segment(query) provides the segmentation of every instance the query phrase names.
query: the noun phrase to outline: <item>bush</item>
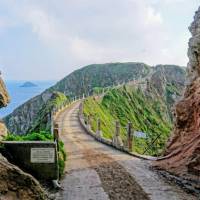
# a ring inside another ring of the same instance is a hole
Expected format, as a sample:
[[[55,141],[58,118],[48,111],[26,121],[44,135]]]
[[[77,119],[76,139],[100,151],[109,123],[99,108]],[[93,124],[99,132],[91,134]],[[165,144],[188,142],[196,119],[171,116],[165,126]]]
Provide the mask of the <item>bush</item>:
[[[53,135],[50,134],[50,133],[43,131],[42,131],[38,133],[35,132],[29,133],[25,135],[23,135],[9,134],[2,140],[7,141],[53,141]]]
[[[65,166],[65,162],[67,158],[67,157],[64,147],[64,143],[61,141],[59,141],[58,146],[59,151],[58,154],[59,169],[59,177],[63,177],[62,176],[64,173]]]

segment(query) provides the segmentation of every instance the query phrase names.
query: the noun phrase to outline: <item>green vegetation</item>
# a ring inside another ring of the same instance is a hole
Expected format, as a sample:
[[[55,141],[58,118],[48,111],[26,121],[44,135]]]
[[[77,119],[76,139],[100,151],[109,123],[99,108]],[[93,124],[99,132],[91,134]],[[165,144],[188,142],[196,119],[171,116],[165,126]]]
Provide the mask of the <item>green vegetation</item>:
[[[50,133],[43,131],[37,133],[36,132],[25,134],[27,135],[21,135],[9,134],[2,140],[7,141],[53,141],[53,135],[50,134]],[[59,141],[58,146],[58,151],[59,149],[58,155],[59,173],[60,178],[63,175],[64,171],[65,164],[66,158],[67,157],[66,154],[64,147],[64,143],[61,141]]]
[[[66,97],[63,93],[57,92],[53,92],[52,96],[51,97],[41,108],[37,114],[34,121],[33,121],[32,125],[29,129],[27,134],[18,135],[16,134],[9,134],[3,139],[6,141],[53,141],[53,136],[50,132],[51,128],[51,113],[54,109],[58,108],[64,104],[65,102],[69,103],[69,98]],[[58,150],[59,150],[58,154],[59,170],[59,174],[61,177],[64,172],[65,163],[66,159],[66,154],[64,148],[64,143],[61,141],[59,141],[58,146]]]
[[[63,177],[62,176],[64,173],[65,166],[65,162],[67,158],[67,156],[64,148],[64,144],[61,140],[60,142],[59,140],[58,147],[59,152],[58,150],[58,156],[59,170],[59,177]]]
[[[35,133],[35,132],[24,135],[9,134],[6,136],[5,136],[3,140],[6,141],[53,141],[53,136],[49,133],[42,131],[38,133]]]
[[[38,132],[42,130],[48,132],[50,132],[51,126],[51,112],[55,109],[62,105],[65,102],[69,102],[69,98],[66,97],[63,93],[59,92],[54,92],[52,95],[51,99],[48,100],[46,104],[43,105],[37,114],[34,121],[33,121],[32,125],[27,132]]]
[[[73,72],[64,78],[55,85],[45,91],[41,94],[33,98],[25,103],[19,107],[11,114],[4,118],[4,120],[10,132],[18,134],[22,134],[35,131],[44,130],[49,131],[49,125],[42,116],[42,112],[46,103],[48,99],[51,99],[51,95],[54,91],[58,91],[68,95],[69,97],[80,96],[94,93],[97,94],[102,91],[102,88],[108,88],[123,82],[127,82],[131,80],[143,81],[141,79],[145,77],[149,77],[152,73],[156,75],[152,78],[155,79],[154,84],[158,84],[163,83],[166,81],[175,83],[175,86],[179,84],[181,89],[183,87],[185,79],[185,69],[181,67],[173,65],[161,65],[153,67],[143,63],[131,62],[127,63],[115,63],[95,64],[87,66]],[[162,78],[164,80],[158,83],[156,79]],[[37,120],[42,121],[39,124]]]
[[[89,98],[85,100],[84,105],[84,115],[86,116],[91,115],[91,128],[96,132],[97,124],[97,120],[99,117],[102,123],[101,128],[104,138],[112,138],[115,130],[115,125],[114,123],[117,119],[121,125],[121,136],[124,142],[126,141],[126,126],[130,120],[133,125],[133,129],[136,131],[140,131],[146,133],[146,138],[134,137],[133,150],[141,154],[148,148],[147,154],[152,155],[156,155],[160,154],[163,149],[168,138],[171,130],[171,120],[168,114],[167,106],[163,100],[157,96],[153,98],[149,95],[144,94],[141,89],[132,87],[125,87],[118,89],[113,89],[107,92],[107,94],[101,99]],[[160,135],[156,142],[151,147],[150,145],[158,136]]]
[[[138,79],[146,76],[150,71],[151,66],[148,65],[143,63],[131,62],[127,62],[129,63],[114,63],[98,64],[94,64],[86,66],[80,69],[75,71],[65,78],[57,83],[56,85],[49,89],[52,91],[59,91],[64,92],[69,94],[69,96],[75,96],[82,95],[83,93],[87,94],[94,90],[96,90],[110,86],[112,86],[125,81],[136,79]]]

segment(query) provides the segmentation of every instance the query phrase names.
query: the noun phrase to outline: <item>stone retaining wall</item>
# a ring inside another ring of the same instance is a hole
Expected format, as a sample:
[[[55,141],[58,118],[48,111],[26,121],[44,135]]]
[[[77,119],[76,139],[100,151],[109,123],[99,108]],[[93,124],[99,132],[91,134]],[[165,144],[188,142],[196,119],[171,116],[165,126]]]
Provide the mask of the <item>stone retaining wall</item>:
[[[37,178],[39,179],[50,180],[54,180],[58,179],[59,175],[58,163],[57,148],[57,147],[55,142],[35,141],[25,141],[21,142],[15,141],[4,141],[6,142],[2,142],[8,155],[10,162],[13,162],[26,171],[33,175]]]

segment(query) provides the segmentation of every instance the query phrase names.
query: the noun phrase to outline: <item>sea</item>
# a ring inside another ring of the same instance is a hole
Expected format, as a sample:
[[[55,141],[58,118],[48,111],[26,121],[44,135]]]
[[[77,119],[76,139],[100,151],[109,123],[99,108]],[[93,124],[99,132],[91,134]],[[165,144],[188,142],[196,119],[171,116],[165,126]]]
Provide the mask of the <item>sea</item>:
[[[3,108],[0,109],[0,118],[2,118],[11,113],[19,106],[24,103],[28,100],[37,95],[43,92],[43,91],[56,83],[56,81],[30,81],[38,86],[34,87],[20,87],[27,81],[4,81],[6,85],[7,90],[11,99],[11,100],[7,107]]]

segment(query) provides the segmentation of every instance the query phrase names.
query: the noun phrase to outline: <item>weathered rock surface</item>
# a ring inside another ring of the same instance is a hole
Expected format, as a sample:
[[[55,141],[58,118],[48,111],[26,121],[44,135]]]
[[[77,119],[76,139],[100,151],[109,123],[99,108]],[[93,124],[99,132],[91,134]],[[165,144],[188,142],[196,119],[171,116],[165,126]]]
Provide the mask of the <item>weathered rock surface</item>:
[[[8,94],[4,83],[1,77],[0,78],[0,108],[3,107],[7,106],[8,102],[9,104],[10,99]],[[3,122],[3,121],[0,120],[0,141],[2,137],[2,136],[6,135],[7,131],[7,129]],[[1,71],[0,74],[1,76]]]
[[[30,175],[25,173],[17,167],[11,164],[0,154],[0,199],[3,200],[18,200],[16,199],[23,200],[41,200],[46,198],[42,189],[37,181]]]
[[[0,78],[0,108],[6,106],[9,102],[10,98],[9,100],[9,96],[6,90],[5,84],[4,83],[1,77]],[[1,76],[1,71],[0,74]]]
[[[0,120],[0,141],[3,137],[4,136],[8,135],[7,134],[7,129],[4,123]]]
[[[200,7],[194,16],[194,21],[190,27],[190,30],[192,34],[192,37],[189,42],[189,47],[188,54],[189,58],[188,71],[189,75],[188,80],[188,86],[187,86],[183,97],[176,106],[175,113],[176,118],[175,119],[174,130],[172,136],[169,141],[165,151],[165,157],[161,160],[156,163],[157,166],[182,177],[199,181],[200,169]],[[199,183],[197,183],[197,188],[200,189]]]
[[[26,173],[25,173],[17,167],[8,162],[0,153],[0,200],[41,200],[46,198],[44,192],[40,186],[40,184],[30,175]],[[2,79],[0,79],[0,107],[6,106],[9,102],[9,98],[4,84]],[[6,130],[5,126],[0,122],[0,136],[1,138],[1,134],[5,134]]]

